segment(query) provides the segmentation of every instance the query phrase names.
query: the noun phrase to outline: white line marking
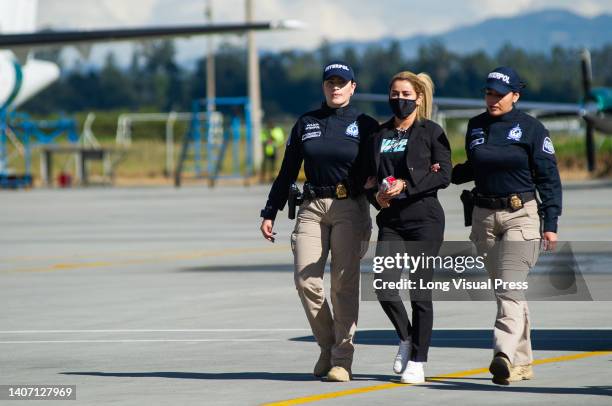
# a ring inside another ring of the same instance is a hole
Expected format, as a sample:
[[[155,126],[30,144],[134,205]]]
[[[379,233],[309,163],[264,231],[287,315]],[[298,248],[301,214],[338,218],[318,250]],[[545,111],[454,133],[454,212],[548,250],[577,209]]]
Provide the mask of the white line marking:
[[[131,343],[158,342],[270,342],[285,341],[280,339],[129,339],[125,340],[43,340],[21,341],[0,341],[0,344],[36,344],[59,343]]]
[[[101,329],[95,330],[83,329],[61,330],[0,330],[0,334],[47,334],[66,333],[159,333],[212,333],[235,332],[311,332],[310,328],[237,328],[233,329],[229,328],[220,328],[218,329]],[[603,327],[567,326],[565,327],[532,327],[531,330],[602,330],[610,330],[612,327]],[[481,330],[492,330],[491,326],[485,327],[471,327],[467,328],[463,327],[437,327],[433,331],[446,330],[460,331]],[[394,331],[389,327],[358,327],[357,334],[361,331]]]
[[[284,331],[291,332],[310,332],[311,330],[307,328],[289,328],[285,329],[281,328],[273,328],[267,329],[263,328],[245,329],[243,329],[118,329],[96,330],[14,330],[0,331],[0,334],[35,334],[58,333],[136,333],[179,332],[196,333],[201,332],[205,333],[230,332],[280,332]]]

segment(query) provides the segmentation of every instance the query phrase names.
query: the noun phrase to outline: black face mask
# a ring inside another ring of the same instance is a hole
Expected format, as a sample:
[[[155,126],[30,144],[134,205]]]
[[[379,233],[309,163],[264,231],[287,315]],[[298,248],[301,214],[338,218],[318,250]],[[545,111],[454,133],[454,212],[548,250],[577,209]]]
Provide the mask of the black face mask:
[[[395,116],[401,119],[404,119],[414,112],[417,106],[416,100],[400,98],[389,98],[389,104],[392,111]]]

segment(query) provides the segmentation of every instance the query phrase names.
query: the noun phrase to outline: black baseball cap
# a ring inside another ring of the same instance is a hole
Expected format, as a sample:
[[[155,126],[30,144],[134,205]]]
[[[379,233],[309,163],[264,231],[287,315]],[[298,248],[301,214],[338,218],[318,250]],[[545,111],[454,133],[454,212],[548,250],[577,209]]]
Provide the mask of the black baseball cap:
[[[504,95],[510,92],[520,92],[525,86],[524,82],[522,82],[517,72],[513,68],[501,66],[495,69],[488,74],[486,82],[486,89],[491,89],[499,93]]]
[[[324,67],[322,78],[324,82],[326,80],[333,76],[338,76],[348,81],[355,81],[354,73],[351,67],[347,64],[341,61],[335,61],[328,64]]]

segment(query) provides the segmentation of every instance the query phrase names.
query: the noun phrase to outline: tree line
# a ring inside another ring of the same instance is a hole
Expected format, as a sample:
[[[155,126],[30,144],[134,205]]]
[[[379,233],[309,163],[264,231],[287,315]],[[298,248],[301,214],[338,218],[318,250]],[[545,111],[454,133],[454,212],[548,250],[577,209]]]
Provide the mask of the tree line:
[[[514,67],[528,84],[522,98],[535,101],[576,102],[582,97],[579,50],[557,47],[546,53],[531,53],[507,44],[492,55],[482,51],[465,54],[455,53],[439,42],[433,41],[421,47],[414,58],[405,57],[398,42],[392,42],[388,46],[372,45],[360,53],[350,46],[338,51],[325,41],[314,51],[291,50],[273,53],[267,52],[260,55],[260,65],[262,100],[266,116],[274,119],[294,117],[319,105],[322,101],[321,84],[321,67],[330,60],[342,59],[355,69],[359,92],[386,93],[390,77],[401,70],[430,73],[434,81],[437,96],[478,98],[482,96],[483,81],[489,71],[497,66],[506,65]],[[203,57],[191,69],[177,64],[175,46],[173,40],[160,40],[135,50],[128,68],[119,67],[113,54],[108,54],[104,64],[98,68],[87,68],[78,65],[62,74],[61,78],[41,94],[24,105],[23,109],[36,114],[93,110],[167,111],[171,110],[190,111],[192,99],[205,97],[206,63]],[[243,96],[247,94],[245,48],[222,44],[215,55],[217,96]],[[595,86],[612,86],[612,43],[599,49],[591,50]],[[61,64],[59,51],[47,51],[37,56]],[[376,114],[387,115],[387,107],[380,104],[365,109]]]

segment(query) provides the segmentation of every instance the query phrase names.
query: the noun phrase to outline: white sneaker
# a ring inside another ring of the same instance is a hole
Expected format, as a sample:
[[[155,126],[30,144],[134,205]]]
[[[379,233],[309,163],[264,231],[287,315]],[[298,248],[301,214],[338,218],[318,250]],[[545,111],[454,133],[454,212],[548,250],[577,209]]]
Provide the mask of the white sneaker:
[[[401,340],[399,344],[399,348],[394,361],[393,369],[396,374],[401,374],[405,369],[407,364],[410,357],[411,349],[411,342],[409,339],[405,341]]]
[[[423,362],[408,361],[406,368],[402,374],[400,381],[405,384],[416,384],[425,382],[425,378],[423,366]]]

